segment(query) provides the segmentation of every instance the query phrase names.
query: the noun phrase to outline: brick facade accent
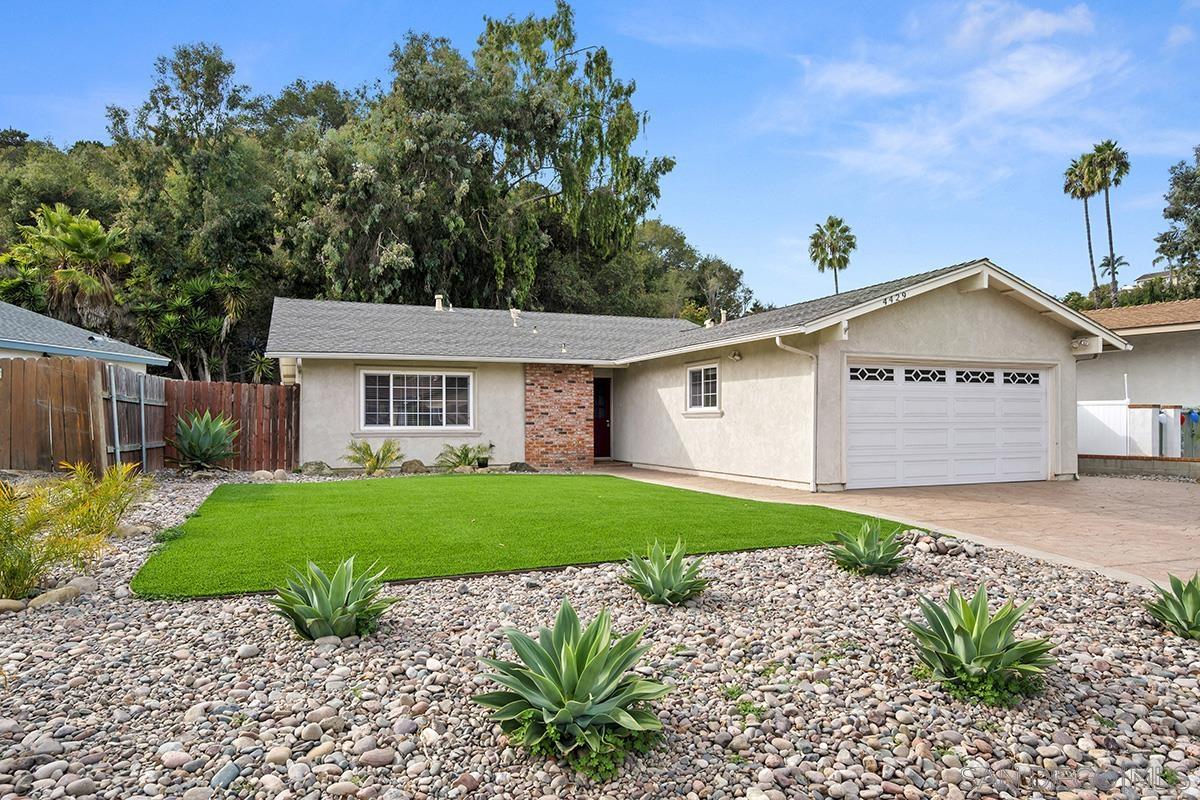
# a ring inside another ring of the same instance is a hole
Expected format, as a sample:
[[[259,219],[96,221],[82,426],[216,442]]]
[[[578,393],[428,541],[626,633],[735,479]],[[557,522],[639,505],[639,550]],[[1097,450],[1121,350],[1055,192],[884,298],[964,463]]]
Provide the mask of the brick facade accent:
[[[560,469],[591,466],[594,462],[594,445],[593,438],[594,370],[591,366],[552,364],[525,364],[525,455],[527,463],[537,467]]]

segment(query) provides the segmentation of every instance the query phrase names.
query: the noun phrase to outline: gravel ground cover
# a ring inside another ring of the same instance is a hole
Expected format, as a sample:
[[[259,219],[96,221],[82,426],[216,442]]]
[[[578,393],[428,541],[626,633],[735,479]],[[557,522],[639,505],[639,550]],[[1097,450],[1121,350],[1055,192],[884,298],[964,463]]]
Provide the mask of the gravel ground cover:
[[[261,597],[190,601],[145,601],[131,596],[127,584],[154,544],[150,534],[125,538],[95,572],[100,588],[74,605],[44,607],[0,619],[0,797],[365,798],[747,798],[1000,797],[1005,798],[1200,797],[1199,645],[1159,632],[1141,610],[1147,590],[997,550],[976,548],[942,556],[936,547],[913,548],[911,565],[892,578],[856,578],[836,570],[818,548],[787,548],[709,556],[710,589],[691,608],[649,608],[619,581],[613,565],[390,586],[398,600],[373,638],[334,646],[299,642]],[[607,605],[620,631],[647,625],[644,670],[678,686],[656,706],[668,733],[661,750],[627,765],[618,780],[598,786],[509,747],[470,696],[485,687],[477,657],[508,653],[501,631],[508,624],[530,631],[548,622],[566,595],[585,619]],[[900,619],[914,613],[917,593],[943,595],[951,582],[971,588],[986,580],[994,600],[1035,598],[1017,633],[1045,636],[1058,644],[1045,695],[1010,711],[966,706],[912,676],[916,658]],[[163,528],[176,524],[210,492],[212,483],[167,482],[134,516]]]

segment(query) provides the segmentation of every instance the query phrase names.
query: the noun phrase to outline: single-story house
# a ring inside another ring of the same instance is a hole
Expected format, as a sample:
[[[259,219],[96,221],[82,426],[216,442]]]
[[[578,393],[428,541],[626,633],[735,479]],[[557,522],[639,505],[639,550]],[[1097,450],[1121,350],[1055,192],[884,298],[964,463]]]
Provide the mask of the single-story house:
[[[1133,343],[1135,349],[1094,360],[1082,361],[1078,367],[1078,398],[1082,401],[1111,401],[1127,399],[1136,404],[1174,405],[1192,408],[1200,406],[1200,298],[1134,306],[1098,309],[1086,312],[1088,317]]]
[[[1076,359],[1129,347],[1121,337],[987,260],[980,259],[703,327],[682,320],[452,308],[439,298],[428,306],[275,299],[266,355],[280,359],[283,380],[301,382],[300,458],[339,466],[350,439],[397,439],[408,457],[431,462],[446,443],[492,443],[495,463],[522,461],[545,468],[582,468],[606,458],[663,469],[824,491],[870,487],[1058,479],[1076,476]]]
[[[170,359],[155,353],[8,303],[0,302],[0,358],[35,358],[43,356],[68,356],[94,359],[142,372],[149,366],[165,367],[170,364]]]

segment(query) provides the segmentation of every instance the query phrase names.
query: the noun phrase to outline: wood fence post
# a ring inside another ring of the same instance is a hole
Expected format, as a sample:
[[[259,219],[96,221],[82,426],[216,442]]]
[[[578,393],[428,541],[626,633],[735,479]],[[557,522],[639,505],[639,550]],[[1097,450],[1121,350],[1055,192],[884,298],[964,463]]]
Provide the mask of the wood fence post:
[[[146,469],[147,454],[145,388],[146,378],[145,373],[139,373],[138,378],[138,391],[141,445],[141,469],[144,473]]]
[[[116,383],[116,375],[114,366],[110,363],[107,367],[109,379],[109,391],[113,429],[113,442],[114,464],[118,465],[122,464],[121,443],[119,425],[118,400],[118,393]]]

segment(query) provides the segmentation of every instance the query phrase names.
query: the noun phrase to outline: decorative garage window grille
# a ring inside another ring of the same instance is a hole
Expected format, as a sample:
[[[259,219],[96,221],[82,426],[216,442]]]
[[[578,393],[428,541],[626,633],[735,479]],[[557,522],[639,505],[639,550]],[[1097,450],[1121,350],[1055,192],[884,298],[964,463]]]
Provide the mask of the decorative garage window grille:
[[[894,370],[889,368],[850,367],[850,380],[855,381],[880,382],[890,382],[894,381]]]
[[[690,367],[687,372],[688,380],[688,388],[687,411],[711,411],[719,408],[718,391],[718,365],[709,365]]]
[[[1040,383],[1040,374],[1036,372],[1018,371],[1005,371],[1003,379],[1004,384],[1011,385],[1036,385]]]
[[[910,368],[905,370],[905,381],[911,383],[946,383],[946,370],[938,369],[928,369]]]
[[[995,384],[995,373],[990,370],[958,370],[956,373],[956,382],[968,384]]]
[[[362,421],[364,428],[469,428],[471,424],[471,376],[467,374],[429,373],[363,373],[363,406]]]

